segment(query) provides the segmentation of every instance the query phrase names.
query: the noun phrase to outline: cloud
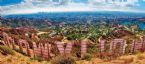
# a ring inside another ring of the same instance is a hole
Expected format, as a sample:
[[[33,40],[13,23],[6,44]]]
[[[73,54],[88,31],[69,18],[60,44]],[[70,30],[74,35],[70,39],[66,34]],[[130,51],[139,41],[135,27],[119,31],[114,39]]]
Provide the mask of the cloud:
[[[136,2],[138,2],[138,0],[125,0],[127,1],[123,0],[89,0],[90,2],[90,4],[95,5],[99,5],[103,6],[104,5],[109,5],[107,6],[111,5],[110,6],[116,5],[116,7],[120,6],[121,7],[127,7],[125,6],[129,7],[129,4],[132,8],[132,6],[136,6]]]
[[[4,15],[15,14],[26,14],[31,13],[46,12],[64,12],[79,11],[105,11],[103,10],[108,11],[135,11],[136,13],[136,10],[132,8],[135,6],[137,6],[136,2],[138,2],[138,0],[131,0],[125,1],[123,0],[123,2],[119,0],[111,1],[113,0],[88,0],[88,3],[79,3],[69,0],[63,0],[56,2],[51,1],[53,0],[24,0],[24,1],[18,4],[5,6],[0,6],[0,12],[3,12],[1,13],[0,14]]]

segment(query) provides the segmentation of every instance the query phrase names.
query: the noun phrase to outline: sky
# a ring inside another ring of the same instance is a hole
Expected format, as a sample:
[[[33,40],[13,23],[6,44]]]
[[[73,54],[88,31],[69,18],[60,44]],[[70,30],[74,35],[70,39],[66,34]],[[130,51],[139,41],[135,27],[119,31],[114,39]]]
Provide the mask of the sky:
[[[114,11],[131,12],[141,12],[145,13],[145,0],[0,0],[0,15],[4,15],[17,14],[27,14],[31,13],[46,12],[67,12],[84,11]]]

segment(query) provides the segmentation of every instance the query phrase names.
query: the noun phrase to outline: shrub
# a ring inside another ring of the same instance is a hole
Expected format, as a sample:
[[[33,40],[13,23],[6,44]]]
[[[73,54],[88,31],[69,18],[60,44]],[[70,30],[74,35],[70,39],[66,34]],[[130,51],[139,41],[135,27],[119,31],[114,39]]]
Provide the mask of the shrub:
[[[41,56],[33,56],[35,57],[30,59],[34,60],[38,60],[40,62],[44,60]]]
[[[8,54],[14,55],[15,54],[13,50],[10,48],[6,46],[0,45],[0,50],[2,53],[7,55]]]
[[[98,51],[99,49],[96,44],[94,45],[90,45],[89,49],[88,47],[88,51],[91,55],[92,54],[100,52]]]
[[[7,62],[12,62],[12,60],[13,59],[9,58],[8,57]]]
[[[41,34],[40,37],[43,38],[50,38],[49,35],[50,34]]]
[[[86,54],[85,54],[83,58],[82,59],[82,60],[86,60],[90,61],[92,57],[92,55],[88,53]]]
[[[24,55],[27,56],[27,54],[21,50],[20,49],[16,49],[15,51]]]
[[[56,57],[51,60],[51,64],[76,64],[75,59],[73,57],[67,56],[58,56]]]

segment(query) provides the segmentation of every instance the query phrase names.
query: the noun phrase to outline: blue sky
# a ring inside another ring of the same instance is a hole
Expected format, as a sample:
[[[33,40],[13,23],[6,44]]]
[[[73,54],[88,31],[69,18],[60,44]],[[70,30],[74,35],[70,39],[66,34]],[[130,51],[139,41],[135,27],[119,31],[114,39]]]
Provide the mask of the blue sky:
[[[1,13],[0,14],[4,15],[13,14],[25,14],[30,13],[47,12],[63,12],[80,11],[121,11],[138,12],[145,12],[145,0],[59,0],[61,1],[57,0],[0,0],[0,12],[3,12]]]
[[[10,5],[17,4],[25,0],[0,0],[0,6]],[[87,3],[89,1],[87,0],[74,0],[74,2],[79,3]],[[55,0],[53,1],[57,1],[59,0]]]
[[[17,4],[23,1],[21,0],[0,0],[0,6],[4,6],[9,5]]]

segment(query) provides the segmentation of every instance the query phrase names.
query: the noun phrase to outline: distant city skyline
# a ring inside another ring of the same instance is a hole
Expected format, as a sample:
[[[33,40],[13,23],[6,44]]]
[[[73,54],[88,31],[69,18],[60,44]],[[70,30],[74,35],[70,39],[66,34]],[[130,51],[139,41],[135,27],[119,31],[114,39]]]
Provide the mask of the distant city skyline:
[[[145,0],[0,0],[0,12],[3,12],[1,13],[0,13],[1,15],[18,14],[26,14],[30,13],[47,12],[64,12],[81,11],[121,11],[125,12],[123,11],[132,12],[145,12]]]

